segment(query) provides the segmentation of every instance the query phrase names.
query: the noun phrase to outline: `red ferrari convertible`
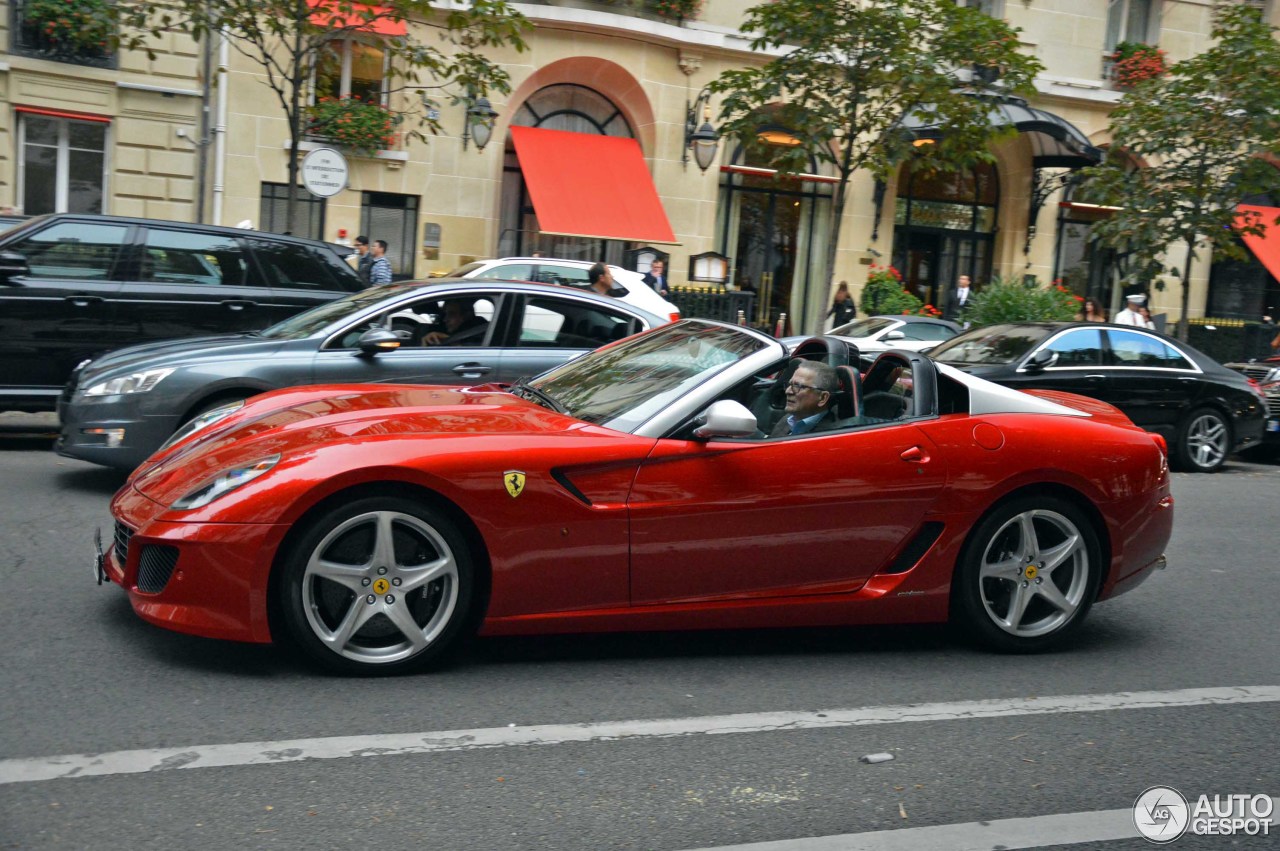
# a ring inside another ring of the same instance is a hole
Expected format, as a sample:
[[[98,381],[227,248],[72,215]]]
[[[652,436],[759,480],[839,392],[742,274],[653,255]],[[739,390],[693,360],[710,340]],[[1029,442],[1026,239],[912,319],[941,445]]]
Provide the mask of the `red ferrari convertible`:
[[[1079,627],[1093,602],[1124,593],[1162,565],[1173,522],[1166,446],[1105,403],[1069,394],[1005,389],[906,351],[884,352],[862,376],[843,341],[814,337],[794,350],[749,328],[687,319],[611,344],[528,381],[466,388],[378,385],[305,386],[257,396],[237,410],[196,420],[135,472],[113,501],[114,541],[96,571],[125,589],[138,615],[157,626],[209,637],[258,642],[289,638],[317,663],[342,672],[396,673],[429,665],[476,630],[485,635],[954,621],[982,642],[1000,650],[1036,651],[1058,643]],[[782,413],[790,374],[806,359],[828,362],[839,377],[828,431],[766,438]]]

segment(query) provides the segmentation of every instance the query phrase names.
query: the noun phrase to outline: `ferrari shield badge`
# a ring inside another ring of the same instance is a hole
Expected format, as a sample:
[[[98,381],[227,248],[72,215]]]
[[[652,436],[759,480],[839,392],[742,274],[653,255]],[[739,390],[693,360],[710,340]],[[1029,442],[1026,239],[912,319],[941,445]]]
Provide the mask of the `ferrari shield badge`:
[[[505,488],[512,498],[518,497],[524,490],[526,481],[526,477],[524,472],[516,470],[510,470],[503,473]]]

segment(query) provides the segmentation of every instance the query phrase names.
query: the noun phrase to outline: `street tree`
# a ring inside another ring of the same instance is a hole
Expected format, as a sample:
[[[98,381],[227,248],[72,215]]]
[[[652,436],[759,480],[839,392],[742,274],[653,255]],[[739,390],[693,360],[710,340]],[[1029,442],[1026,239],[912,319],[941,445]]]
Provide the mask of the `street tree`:
[[[1107,160],[1080,173],[1087,199],[1119,208],[1111,217],[1094,225],[1093,234],[1103,243],[1127,254],[1126,283],[1142,286],[1154,278],[1158,289],[1165,288],[1159,275],[1167,274],[1181,283],[1181,317],[1176,335],[1187,339],[1190,266],[1201,250],[1208,249],[1213,255],[1241,259],[1240,233],[1264,234],[1268,226],[1280,226],[1280,221],[1265,221],[1259,216],[1238,214],[1236,207],[1248,196],[1280,190],[1280,171],[1265,158],[1280,152],[1280,43],[1255,6],[1222,2],[1216,7],[1211,49],[1173,65],[1167,75],[1140,83],[1123,98],[1110,117],[1112,143]],[[1181,242],[1187,253],[1182,268],[1164,266],[1167,249]]]
[[[510,92],[509,74],[485,54],[501,47],[524,51],[527,20],[505,0],[473,0],[465,7],[440,8],[429,0],[381,0],[377,5],[340,0],[120,0],[115,6],[122,47],[148,49],[148,40],[168,31],[182,31],[200,40],[221,33],[235,50],[258,66],[258,79],[274,94],[289,130],[288,186],[298,185],[299,149],[306,135],[318,83],[334,67],[341,67],[340,45],[351,37],[397,31],[403,22],[407,34],[378,37],[385,56],[385,74],[381,96],[386,101],[387,116],[405,138],[424,139],[441,131],[440,102],[466,102],[493,92],[504,94]],[[295,192],[289,191],[287,204],[286,229],[294,231],[297,212]]]
[[[1005,22],[949,0],[771,0],[748,9],[742,30],[753,34],[752,49],[774,55],[760,66],[725,71],[709,87],[722,96],[719,113],[722,134],[739,140],[782,172],[807,172],[811,156],[832,165],[840,180],[834,184],[824,280],[833,279],[840,229],[852,174],[865,169],[885,181],[908,156],[918,157],[916,168],[954,170],[993,160],[988,146],[999,134],[1013,131],[990,122],[991,97],[1028,92],[1041,63],[1020,51],[1016,30]],[[915,147],[900,125],[908,117],[939,130],[936,143]],[[798,144],[776,147],[757,137],[762,124],[785,126]]]

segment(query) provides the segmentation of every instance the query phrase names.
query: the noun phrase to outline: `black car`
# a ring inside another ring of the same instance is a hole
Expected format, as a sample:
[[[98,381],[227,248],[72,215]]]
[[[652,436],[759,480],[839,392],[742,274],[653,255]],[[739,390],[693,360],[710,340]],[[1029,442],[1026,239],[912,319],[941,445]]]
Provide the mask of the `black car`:
[[[932,359],[1012,388],[1059,390],[1100,399],[1122,410],[1137,426],[1162,435],[1169,443],[1173,462],[1186,471],[1211,472],[1221,467],[1231,452],[1258,444],[1262,437],[1265,401],[1258,389],[1243,377],[1186,344],[1149,330],[1111,324],[1046,322],[993,325],[974,329],[949,340],[928,353]]]
[[[36,217],[0,235],[0,410],[53,410],[59,393],[77,364],[99,352],[149,340],[261,329],[304,310],[361,288],[361,282],[339,252],[341,247],[322,242],[248,230],[145,219],[81,214],[56,214]]]
[[[1266,400],[1267,411],[1263,443],[1272,453],[1280,447],[1280,355],[1267,358],[1226,364],[1227,367],[1244,375],[1258,385]]]
[[[509,382],[547,370],[583,352],[667,321],[620,300],[565,287],[513,282],[444,279],[423,283],[390,284],[367,289],[295,316],[262,332],[144,344],[109,353],[77,369],[58,404],[61,432],[55,449],[61,454],[123,469],[134,469],[184,424],[199,425],[238,407],[248,397],[269,390],[301,384],[382,382],[471,385],[486,382]]]

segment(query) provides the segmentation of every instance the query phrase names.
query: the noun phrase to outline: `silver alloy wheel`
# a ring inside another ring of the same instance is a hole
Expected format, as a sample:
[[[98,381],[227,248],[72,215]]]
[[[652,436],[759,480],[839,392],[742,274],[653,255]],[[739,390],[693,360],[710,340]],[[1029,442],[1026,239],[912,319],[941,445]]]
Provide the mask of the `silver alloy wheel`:
[[[1089,583],[1091,566],[1086,540],[1080,529],[1066,516],[1052,510],[1034,509],[1017,514],[1001,526],[984,548],[978,573],[979,591],[983,606],[992,623],[1005,632],[1020,638],[1032,638],[1049,634],[1069,623],[1084,602]]]
[[[342,657],[359,663],[380,665],[408,659],[429,648],[449,624],[458,602],[459,580],[456,557],[444,538],[432,525],[413,515],[387,510],[363,513],[347,520],[328,532],[308,557],[302,581],[302,607],[312,632],[325,646]]]
[[[1220,415],[1206,411],[1194,418],[1188,426],[1185,439],[1187,457],[1199,468],[1208,470],[1217,467],[1225,458],[1228,451],[1229,429]]]

